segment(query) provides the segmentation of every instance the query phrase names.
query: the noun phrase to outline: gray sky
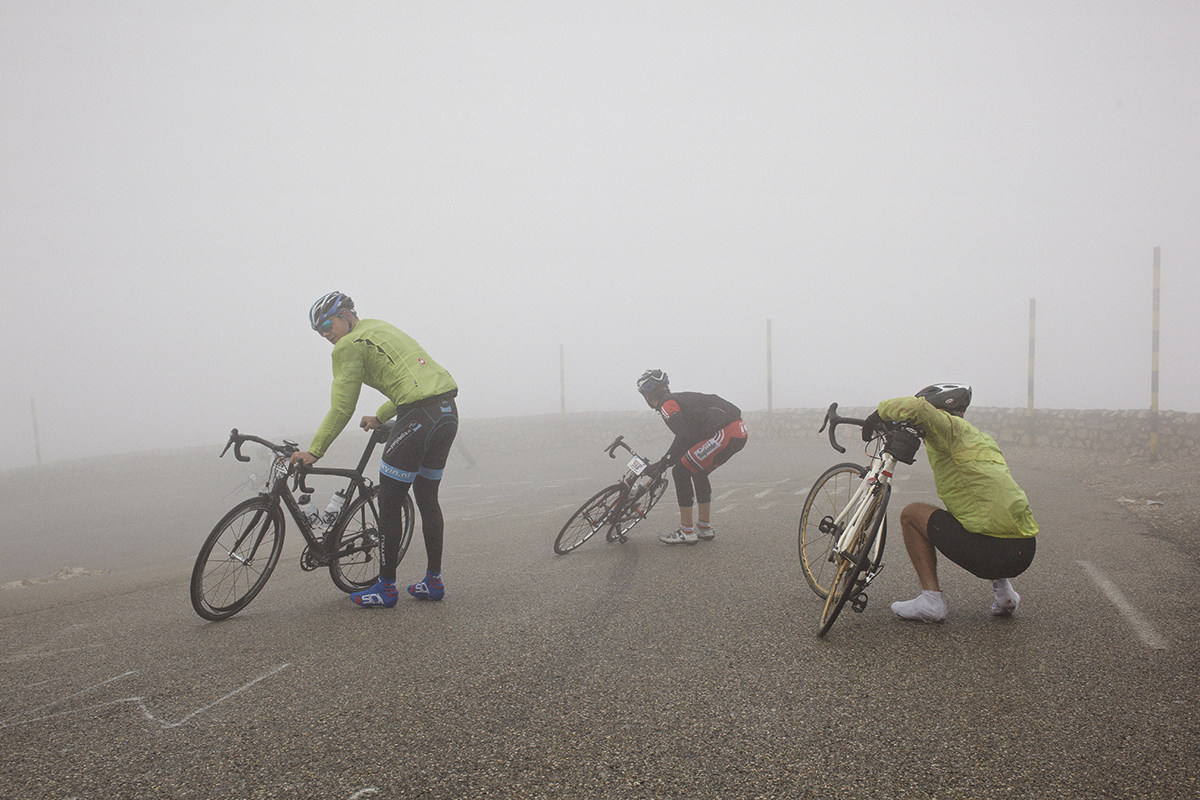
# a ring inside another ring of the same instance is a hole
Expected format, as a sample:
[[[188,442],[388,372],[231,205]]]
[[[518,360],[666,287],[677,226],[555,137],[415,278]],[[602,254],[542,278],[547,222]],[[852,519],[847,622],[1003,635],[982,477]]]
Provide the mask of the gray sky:
[[[979,405],[1025,407],[1030,298],[1037,299],[1037,407],[1140,409],[1150,406],[1152,248],[1163,248],[1161,408],[1200,412],[1200,344],[1194,312],[1200,297],[1200,4],[1192,2],[390,2],[312,3],[6,0],[0,6],[0,259],[8,317],[0,348],[0,465],[34,463],[30,402],[36,400],[43,460],[222,442],[229,429],[309,435],[327,409],[330,346],[307,328],[308,305],[330,289],[352,294],[363,316],[385,318],[411,334],[457,377],[463,418],[558,412],[560,344],[566,349],[568,411],[639,409],[634,380],[647,367],[668,369],[675,388],[718,392],[748,410],[766,408],[766,320],[772,320],[775,407],[860,406],[944,380],[972,382]],[[371,412],[381,398],[366,388],[359,410]]]

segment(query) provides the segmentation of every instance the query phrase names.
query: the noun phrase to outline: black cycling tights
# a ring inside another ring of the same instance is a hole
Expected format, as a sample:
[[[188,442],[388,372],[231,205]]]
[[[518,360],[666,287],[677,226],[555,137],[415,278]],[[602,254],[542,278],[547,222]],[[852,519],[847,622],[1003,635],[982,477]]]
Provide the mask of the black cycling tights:
[[[410,484],[381,476],[379,500],[380,504],[380,528],[383,538],[383,555],[380,565],[380,578],[395,581],[400,541],[403,533],[402,518],[404,503]],[[421,517],[421,524],[430,572],[440,573],[443,547],[444,519],[438,497],[440,482],[418,476],[411,485],[415,502]]]

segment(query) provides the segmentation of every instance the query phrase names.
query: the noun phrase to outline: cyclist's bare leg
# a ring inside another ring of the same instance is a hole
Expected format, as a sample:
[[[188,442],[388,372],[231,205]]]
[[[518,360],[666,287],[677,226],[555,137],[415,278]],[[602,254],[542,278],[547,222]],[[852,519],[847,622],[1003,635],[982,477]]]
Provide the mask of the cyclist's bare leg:
[[[901,514],[901,522],[903,537],[909,557],[917,574],[922,589],[929,591],[941,591],[937,576],[937,565],[936,550],[928,537],[928,524],[931,516],[939,507],[923,503],[911,503],[904,508]]]
[[[686,507],[680,507],[680,522],[682,527],[691,529],[693,526],[693,507],[689,505]]]

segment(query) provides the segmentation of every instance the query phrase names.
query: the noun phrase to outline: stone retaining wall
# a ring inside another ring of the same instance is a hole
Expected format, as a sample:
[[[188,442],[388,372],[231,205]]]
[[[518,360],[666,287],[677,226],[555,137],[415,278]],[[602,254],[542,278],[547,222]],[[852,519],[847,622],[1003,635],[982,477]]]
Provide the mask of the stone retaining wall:
[[[653,456],[670,441],[670,433],[654,413],[647,411],[584,413],[464,420],[458,443],[471,452],[489,452],[494,450],[519,451],[552,445],[603,449],[619,434],[644,455]],[[973,407],[968,414],[972,423],[994,437],[1002,447],[1015,444],[1097,450],[1133,454],[1150,452],[1152,417],[1151,411],[1068,410],[1036,409],[1031,420],[1025,409]],[[765,411],[749,412],[744,416],[752,437],[775,439],[795,439],[826,436],[818,433],[826,409],[778,409],[769,414]],[[1200,445],[1200,414],[1169,411],[1158,412],[1158,454],[1162,457],[1183,455]],[[839,408],[841,415],[862,418],[870,412],[870,408]]]

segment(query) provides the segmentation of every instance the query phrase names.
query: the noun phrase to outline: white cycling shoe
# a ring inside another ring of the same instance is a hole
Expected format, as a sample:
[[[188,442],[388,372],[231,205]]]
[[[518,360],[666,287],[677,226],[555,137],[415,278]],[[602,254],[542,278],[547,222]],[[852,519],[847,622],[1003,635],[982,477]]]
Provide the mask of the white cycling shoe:
[[[698,537],[695,532],[685,533],[682,529],[678,529],[671,534],[660,534],[658,538],[662,542],[668,544],[684,544],[693,545],[698,542]]]
[[[891,607],[892,611],[898,616],[904,619],[918,621],[926,623],[940,623],[946,621],[948,610],[946,601],[942,592],[925,590],[919,596],[911,600],[894,602]]]
[[[991,609],[992,614],[998,616],[1010,616],[1015,613],[1020,601],[1020,597],[1011,584],[1008,579],[993,580],[994,600]]]

